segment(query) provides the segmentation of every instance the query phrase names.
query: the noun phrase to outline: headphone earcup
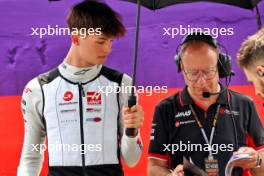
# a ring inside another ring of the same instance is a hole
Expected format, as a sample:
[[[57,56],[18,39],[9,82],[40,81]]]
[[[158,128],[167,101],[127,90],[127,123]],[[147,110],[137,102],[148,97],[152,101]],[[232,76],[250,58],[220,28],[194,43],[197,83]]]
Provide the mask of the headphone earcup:
[[[179,54],[176,54],[174,57],[174,59],[177,69],[178,72],[181,72],[181,64],[180,66],[181,59]]]
[[[231,61],[231,57],[230,56],[226,54],[220,53],[219,56],[218,63],[219,77],[222,78],[227,77],[232,75]]]

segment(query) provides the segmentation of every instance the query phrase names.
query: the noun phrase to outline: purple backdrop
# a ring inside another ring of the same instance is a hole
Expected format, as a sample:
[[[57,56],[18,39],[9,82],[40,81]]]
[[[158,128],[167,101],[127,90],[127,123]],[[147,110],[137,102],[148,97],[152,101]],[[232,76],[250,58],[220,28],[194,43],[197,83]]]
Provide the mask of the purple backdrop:
[[[176,48],[183,36],[178,35],[173,38],[168,35],[163,35],[165,28],[180,28],[181,25],[187,28],[189,24],[191,27],[216,28],[233,28],[233,35],[222,35],[217,38],[227,49],[229,54],[233,57],[233,65],[236,75],[232,80],[232,85],[242,85],[247,84],[246,80],[242,72],[237,66],[235,56],[240,46],[240,43],[249,35],[257,32],[257,24],[255,15],[255,11],[241,9],[237,7],[211,3],[194,3],[177,5],[154,11],[142,8],[141,29],[140,27],[139,61],[137,77],[137,85],[149,86],[166,85],[169,87],[179,87],[183,86],[183,79],[176,71],[173,59]],[[57,2],[49,2],[45,0],[38,1],[34,0],[2,0],[0,3],[0,22],[1,26],[0,31],[0,95],[20,95],[26,83],[38,74],[46,71],[62,62],[70,45],[69,36],[44,36],[41,38],[36,35],[31,35],[33,28],[48,27],[49,24],[52,27],[66,27],[66,18],[69,8],[75,3],[80,1],[72,0],[64,0]],[[131,76],[132,57],[134,42],[135,23],[136,13],[136,5],[130,3],[113,0],[106,0],[106,2],[123,16],[123,20],[128,30],[127,36],[115,42],[113,46],[113,51],[106,64],[107,65],[127,73]],[[258,5],[264,22],[264,4],[263,1]]]

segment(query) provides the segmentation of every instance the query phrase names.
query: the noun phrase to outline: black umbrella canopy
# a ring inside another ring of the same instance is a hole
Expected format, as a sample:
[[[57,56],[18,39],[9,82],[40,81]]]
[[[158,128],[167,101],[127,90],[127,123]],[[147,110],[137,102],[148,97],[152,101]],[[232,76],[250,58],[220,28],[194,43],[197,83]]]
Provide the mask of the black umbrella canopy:
[[[217,3],[236,6],[237,7],[247,9],[252,9],[256,8],[256,15],[257,19],[258,29],[261,29],[262,27],[261,17],[257,5],[261,0],[119,0],[122,1],[129,2],[138,4],[137,5],[137,9],[136,26],[135,40],[134,53],[134,63],[133,67],[132,84],[133,85],[135,84],[136,70],[137,61],[138,43],[139,28],[140,14],[140,7],[143,6],[148,8],[152,10],[159,9],[169,6],[184,3],[206,2]],[[132,91],[132,95],[134,94]]]
[[[141,5],[153,10],[158,9],[169,6],[174,4],[183,3],[204,2],[220,3],[224,4],[237,6],[241,8],[249,9],[253,9],[261,0],[141,0]],[[137,0],[120,0],[130,2],[137,3]]]

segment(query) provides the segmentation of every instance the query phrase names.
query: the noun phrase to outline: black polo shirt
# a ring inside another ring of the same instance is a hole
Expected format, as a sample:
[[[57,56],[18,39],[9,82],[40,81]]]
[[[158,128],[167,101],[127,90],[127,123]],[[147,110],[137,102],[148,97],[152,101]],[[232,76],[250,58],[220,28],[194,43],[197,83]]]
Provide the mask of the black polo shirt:
[[[186,87],[180,92],[160,102],[156,107],[153,120],[149,150],[149,158],[154,158],[168,161],[169,167],[173,170],[178,164],[182,164],[183,156],[184,156],[190,160],[196,165],[205,170],[204,160],[208,157],[209,149],[203,137],[200,129],[189,106],[190,104],[192,106],[203,126],[206,134],[209,140],[212,127],[213,121],[218,105],[220,105],[216,127],[213,140],[213,156],[218,160],[219,170],[220,171],[219,176],[224,176],[225,166],[232,155],[236,147],[235,142],[235,137],[234,126],[232,120],[232,112],[237,132],[238,147],[245,146],[247,145],[247,133],[251,136],[256,146],[260,149],[264,149],[264,131],[263,126],[260,120],[253,101],[248,97],[239,93],[229,90],[222,86],[220,87],[222,91],[215,104],[212,104],[206,112],[198,103],[193,101],[188,92]],[[236,168],[234,175],[239,176],[243,173],[242,169]],[[228,107],[229,102],[231,108]]]

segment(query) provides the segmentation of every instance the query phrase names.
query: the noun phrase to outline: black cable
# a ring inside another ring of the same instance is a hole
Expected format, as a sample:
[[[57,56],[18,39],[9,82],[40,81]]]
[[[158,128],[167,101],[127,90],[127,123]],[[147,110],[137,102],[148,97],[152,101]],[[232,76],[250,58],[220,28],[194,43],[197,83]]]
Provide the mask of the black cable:
[[[235,151],[238,150],[238,139],[237,130],[235,122],[235,118],[233,114],[230,102],[231,100],[231,96],[228,90],[229,85],[230,85],[233,74],[232,73],[228,76],[227,76],[225,80],[226,82],[227,93],[230,95],[230,100],[228,100],[228,108],[231,114],[232,123],[234,128],[235,144]],[[219,49],[220,47],[223,48],[225,51],[225,53],[228,57],[228,53],[226,48],[222,45],[218,43]],[[222,66],[222,67],[227,74],[227,71],[223,65]],[[222,64],[221,61],[220,64]],[[230,61],[231,63],[231,60]]]
[[[234,128],[233,127],[234,131],[235,141],[235,146],[234,151],[237,151],[239,147],[238,142],[238,138],[236,125],[235,120],[234,114],[233,114],[231,106],[229,101],[228,100],[228,105],[229,111],[230,109],[232,123]],[[236,173],[236,171],[235,169],[232,173],[232,174]],[[231,94],[230,96],[230,102],[231,100]]]
[[[235,151],[237,151],[239,146],[238,145],[238,139],[237,130],[235,122],[235,119],[232,109],[230,102],[232,101],[231,98],[231,94],[229,92],[228,88],[232,78],[232,75],[228,75],[230,76],[226,77],[226,83],[227,93],[229,94],[230,98],[228,101],[228,108],[231,114],[232,123],[234,128],[235,144]]]
[[[234,128],[235,143],[235,151],[237,151],[239,146],[238,143],[238,138],[236,125],[235,120],[235,118],[230,104],[231,98],[231,94],[230,96],[230,100],[228,102],[228,108],[231,114],[232,123]]]

